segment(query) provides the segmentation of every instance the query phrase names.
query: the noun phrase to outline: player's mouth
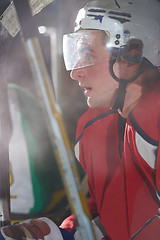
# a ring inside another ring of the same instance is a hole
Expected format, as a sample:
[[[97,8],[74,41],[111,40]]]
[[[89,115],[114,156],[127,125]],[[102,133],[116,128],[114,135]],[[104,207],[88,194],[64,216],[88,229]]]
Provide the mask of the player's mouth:
[[[84,95],[87,95],[85,96],[89,95],[92,89],[91,87],[84,86],[80,85],[80,87],[84,89]]]
[[[84,95],[87,95],[85,96],[89,95],[92,89],[91,87],[83,87],[84,89]]]

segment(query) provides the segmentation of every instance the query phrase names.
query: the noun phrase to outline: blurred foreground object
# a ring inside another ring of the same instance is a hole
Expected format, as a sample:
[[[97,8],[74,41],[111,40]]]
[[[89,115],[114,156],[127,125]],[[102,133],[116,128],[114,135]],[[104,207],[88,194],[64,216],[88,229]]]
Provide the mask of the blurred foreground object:
[[[11,2],[11,3],[0,17],[0,21],[2,24],[7,30],[11,35],[13,37],[15,37],[19,31],[20,29],[20,27],[16,12],[13,2]],[[32,12],[32,15],[36,15],[37,14],[45,7],[49,4],[55,0],[30,0],[30,4]]]
[[[67,204],[65,191],[63,185],[58,168],[54,153],[53,153],[44,118],[42,109],[37,98],[23,88],[10,83],[8,89],[10,111],[12,131],[9,146],[10,172],[10,176],[11,208],[11,215],[12,219],[25,219],[31,216],[39,216],[45,214],[54,215],[54,221],[61,221],[67,210]]]
[[[55,153],[63,181],[67,194],[71,209],[77,218],[77,223],[78,221],[80,231],[84,239],[94,239],[93,233],[91,227],[89,220],[86,216],[90,217],[82,190],[80,186],[79,177],[75,167],[74,158],[64,126],[60,107],[55,101],[55,97],[47,69],[43,58],[38,39],[36,37],[37,30],[32,19],[32,16],[29,4],[27,0],[22,3],[20,0],[14,0],[14,2],[21,27],[22,31],[24,44],[32,72],[35,78],[37,86],[38,91],[43,108],[46,119],[46,124],[48,128],[48,132],[50,136],[51,143]],[[24,18],[23,12],[26,13]],[[73,176],[73,170],[75,174]]]

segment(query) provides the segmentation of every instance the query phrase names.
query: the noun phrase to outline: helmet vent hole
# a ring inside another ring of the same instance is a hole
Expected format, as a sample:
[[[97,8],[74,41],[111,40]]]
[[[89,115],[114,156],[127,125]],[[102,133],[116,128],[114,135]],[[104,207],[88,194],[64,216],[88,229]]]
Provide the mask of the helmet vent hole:
[[[121,35],[120,37],[120,34],[117,34],[116,37],[118,39],[120,39]]]
[[[119,40],[116,40],[115,43],[115,45],[118,45],[120,43]]]

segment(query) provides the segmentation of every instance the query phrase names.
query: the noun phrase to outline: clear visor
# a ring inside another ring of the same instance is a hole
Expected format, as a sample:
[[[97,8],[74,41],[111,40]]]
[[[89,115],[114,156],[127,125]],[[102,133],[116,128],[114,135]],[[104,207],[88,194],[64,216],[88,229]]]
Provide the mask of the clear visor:
[[[108,35],[103,31],[94,30],[92,31],[83,31],[81,32],[68,34],[64,35],[63,40],[63,54],[65,65],[67,70],[71,70],[85,67],[97,64],[103,62],[107,60],[106,57],[105,51],[107,51],[107,49],[106,44],[109,39]]]

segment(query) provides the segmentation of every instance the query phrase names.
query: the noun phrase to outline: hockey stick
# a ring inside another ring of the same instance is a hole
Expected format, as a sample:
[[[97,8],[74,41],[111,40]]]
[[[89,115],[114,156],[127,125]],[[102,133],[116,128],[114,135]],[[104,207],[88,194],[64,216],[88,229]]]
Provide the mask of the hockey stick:
[[[10,224],[10,192],[9,171],[9,140],[11,132],[9,131],[11,130],[10,125],[9,109],[8,94],[7,83],[5,71],[5,61],[6,45],[5,39],[1,35],[0,42],[0,70],[1,74],[0,87],[0,226],[2,227],[6,225]]]
[[[33,22],[30,9],[28,0],[23,1],[21,0],[14,0],[14,2],[18,17],[21,27],[23,35],[24,44],[28,58],[33,74],[35,78],[37,87],[40,93],[43,107],[47,122],[47,125],[52,145],[56,155],[59,167],[63,180],[72,212],[75,214],[79,227],[81,234],[83,240],[90,240],[94,239],[94,237],[89,219],[89,214],[86,203],[85,198],[80,186],[79,179],[75,164],[74,159],[64,125],[59,105],[55,102],[55,98],[53,92],[50,79],[43,58],[38,40],[36,36],[37,30]],[[25,8],[25,17],[23,11]]]

